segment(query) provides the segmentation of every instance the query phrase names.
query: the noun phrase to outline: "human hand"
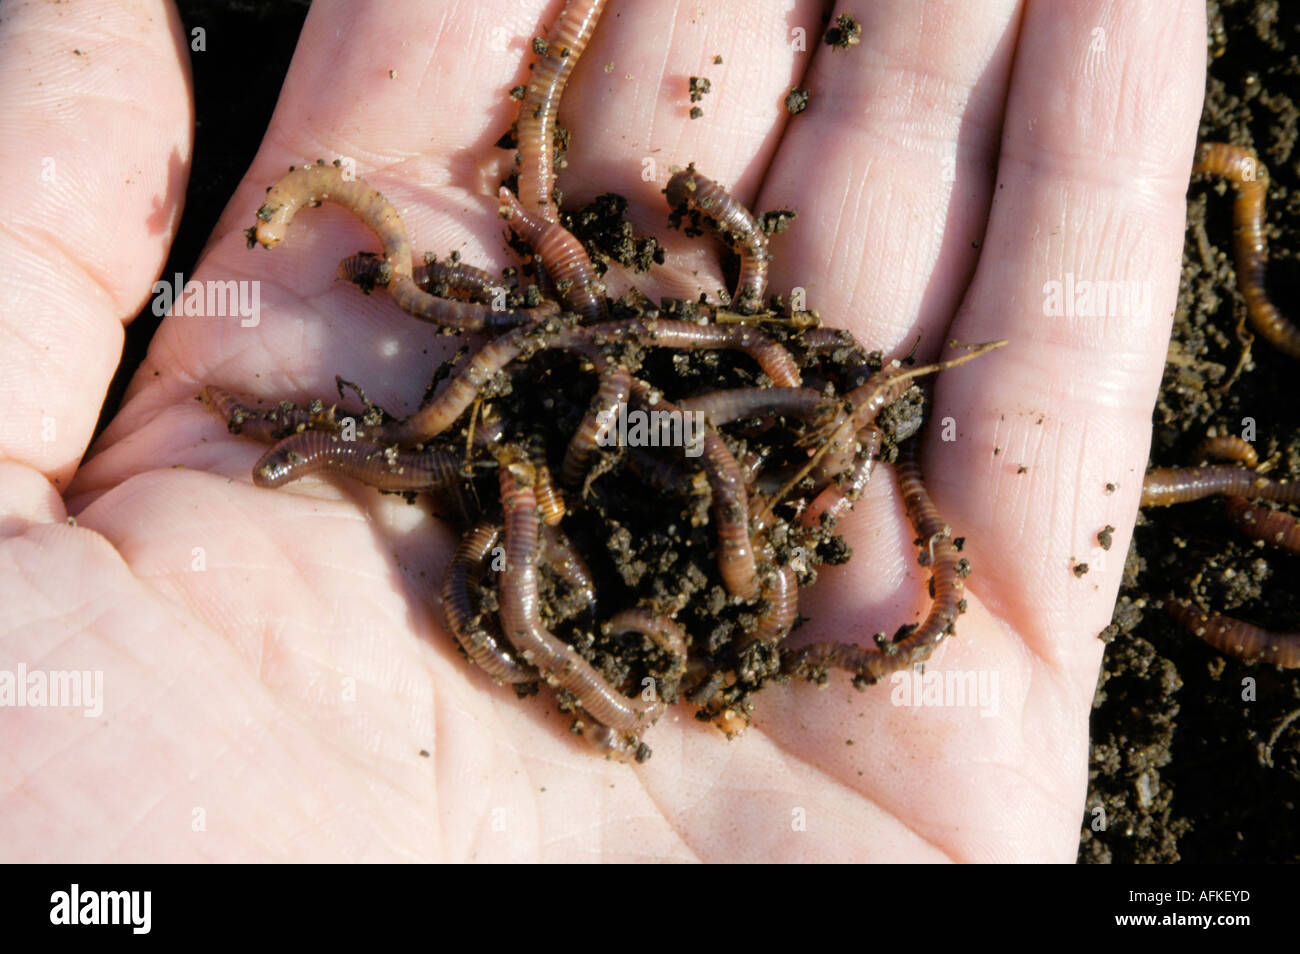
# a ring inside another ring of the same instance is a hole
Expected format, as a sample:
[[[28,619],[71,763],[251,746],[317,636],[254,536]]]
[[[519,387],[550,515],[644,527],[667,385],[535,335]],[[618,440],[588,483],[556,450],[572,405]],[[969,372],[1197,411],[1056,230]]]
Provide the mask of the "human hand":
[[[714,246],[664,233],[662,188],[671,167],[691,161],[757,209],[797,208],[800,218],[774,243],[773,290],[806,287],[809,307],[886,355],[937,355],[943,342],[1011,339],[1008,348],[939,377],[922,461],[932,493],[974,567],[957,636],[936,652],[926,671],[997,674],[997,710],[897,707],[890,682],[858,694],[841,673],[823,690],[804,684],[767,687],[746,736],[732,743],[678,706],[647,734],[655,757],[633,768],[593,759],[547,695],[522,702],[461,660],[434,604],[454,536],[425,511],[342,480],[308,480],[274,492],[252,488],[247,475],[263,447],[231,435],[193,397],[204,382],[270,397],[329,396],[340,373],[392,411],[412,409],[433,367],[456,346],[395,308],[335,281],[334,262],[374,240],[343,210],[304,211],[281,249],[248,251],[243,235],[264,189],[292,164],[344,155],[398,207],[415,244],[495,270],[509,263],[494,190],[513,158],[492,146],[514,117],[505,89],[524,81],[527,43],[558,8],[487,2],[436,9],[317,4],[310,15],[266,140],[192,277],[260,282],[260,319],[170,317],[162,326],[119,414],[76,475],[64,513],[59,495],[93,426],[124,317],[135,313],[165,255],[191,135],[179,25],[157,10],[145,29],[152,56],[132,55],[105,107],[87,111],[70,155],[66,127],[28,127],[21,151],[89,171],[72,195],[33,189],[28,216],[63,238],[53,246],[20,238],[4,319],[19,342],[31,333],[31,288],[54,297],[37,329],[58,347],[7,359],[24,429],[7,433],[4,667],[103,671],[103,718],[60,709],[0,709],[7,745],[0,823],[10,859],[604,858],[1073,860],[1082,815],[1091,696],[1137,500],[1177,283],[1185,193],[1203,84],[1203,8],[1115,4],[872,5],[860,47],[840,52],[820,46],[820,7],[799,4],[792,14],[686,13],[646,0],[606,12],[561,107],[574,141],[560,185],[570,206],[611,190],[628,196],[636,224],[665,238],[669,264],[641,286],[653,296],[719,287]],[[866,641],[924,612],[924,580],[894,483],[883,468],[842,529],[856,557],[800,595],[806,624],[790,638]],[[1146,317],[1045,318],[1043,286],[1074,277],[1152,283]],[[686,119],[687,76],[711,77],[702,120]],[[781,101],[792,84],[812,89],[810,110],[791,119]],[[1093,538],[1108,523],[1119,528],[1104,569]],[[6,47],[32,27],[18,16],[0,25]],[[33,441],[41,416],[59,423],[55,442]],[[67,50],[31,51],[36,76]],[[34,91],[11,80],[0,103]],[[805,30],[806,50],[791,49],[792,27]]]

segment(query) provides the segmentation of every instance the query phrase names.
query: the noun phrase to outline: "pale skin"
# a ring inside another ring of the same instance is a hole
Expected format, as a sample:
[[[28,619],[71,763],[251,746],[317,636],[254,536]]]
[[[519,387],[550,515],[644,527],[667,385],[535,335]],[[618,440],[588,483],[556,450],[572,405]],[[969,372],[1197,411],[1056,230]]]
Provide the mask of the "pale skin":
[[[731,743],[680,706],[646,734],[654,758],[637,768],[597,760],[570,734],[549,693],[522,702],[464,662],[444,628],[435,596],[455,535],[428,512],[340,479],[311,479],[276,492],[252,487],[249,469],[263,447],[232,435],[193,399],[203,382],[273,398],[330,395],[335,373],[360,382],[390,411],[410,410],[448,344],[378,294],[368,299],[333,278],[337,260],[375,241],[343,210],[305,210],[280,249],[248,251],[243,237],[265,188],[292,163],[345,156],[399,208],[416,245],[494,269],[511,263],[494,191],[513,158],[492,146],[514,117],[505,90],[525,80],[526,48],[560,8],[559,2],[319,4],[310,14],[266,140],[192,276],[194,280],[261,280],[259,323],[245,328],[238,318],[167,318],[108,432],[86,450],[129,321],[148,300],[176,226],[192,142],[186,36],[168,8],[149,3],[109,16],[49,5],[9,8],[0,29],[0,170],[8,187],[0,236],[5,412],[0,428],[0,669],[102,671],[104,710],[0,707],[0,852],[6,860],[1073,860],[1085,807],[1088,718],[1108,623],[1135,514],[1178,279],[1185,201],[1204,80],[1203,2],[882,2],[858,5],[862,45],[835,53],[821,45],[820,4],[796,3],[793,11],[614,0],[560,111],[574,145],[559,185],[571,205],[612,190],[628,196],[638,227],[668,238],[668,267],[635,281],[654,298],[720,285],[715,246],[666,232],[661,194],[672,165],[691,161],[757,209],[797,208],[794,228],[774,241],[773,289],[807,288],[808,305],[874,349],[936,357],[947,338],[1012,344],[940,378],[921,459],[937,506],[968,546],[970,610],[928,668],[997,674],[997,709],[894,706],[889,683],[858,693],[845,676],[766,690],[747,734]],[[844,528],[856,558],[801,594],[799,639],[869,639],[924,612],[924,582],[890,469],[881,469]],[[1073,278],[1151,283],[1148,315],[1046,317],[1044,283]],[[711,78],[702,120],[688,120],[687,76]],[[813,90],[811,109],[791,120],[780,102],[792,84]],[[1094,539],[1106,524],[1118,528],[1108,554]]]

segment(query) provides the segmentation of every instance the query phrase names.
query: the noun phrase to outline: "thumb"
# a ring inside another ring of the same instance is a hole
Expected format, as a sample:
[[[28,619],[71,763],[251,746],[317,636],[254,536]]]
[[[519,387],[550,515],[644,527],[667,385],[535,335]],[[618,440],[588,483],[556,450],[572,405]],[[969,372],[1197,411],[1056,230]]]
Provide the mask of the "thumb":
[[[58,5],[31,3],[7,7],[0,29],[0,176],[4,188],[0,229],[0,400],[7,411],[0,419],[0,466],[7,472],[0,512],[23,511],[23,497],[50,505],[50,488],[66,488],[91,436],[109,382],[121,356],[124,325],[140,310],[164,261],[180,217],[192,148],[193,118],[187,50],[180,20],[170,4],[155,1],[135,4]]]

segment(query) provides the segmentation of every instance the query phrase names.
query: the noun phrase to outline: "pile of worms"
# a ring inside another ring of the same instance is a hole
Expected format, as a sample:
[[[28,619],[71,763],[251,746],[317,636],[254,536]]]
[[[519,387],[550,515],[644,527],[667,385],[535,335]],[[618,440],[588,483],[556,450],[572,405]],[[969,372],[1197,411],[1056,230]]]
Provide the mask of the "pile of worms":
[[[1300,505],[1300,483],[1275,480],[1256,472],[1259,457],[1251,444],[1238,436],[1217,436],[1204,440],[1193,455],[1204,462],[1194,467],[1153,467],[1144,477],[1141,506],[1166,506],[1224,495],[1226,516],[1252,539],[1300,555],[1300,520],[1288,513],[1250,503],[1250,499]],[[1264,207],[1269,179],[1267,169],[1250,149],[1222,143],[1201,143],[1192,171],[1224,178],[1237,190],[1234,205],[1234,255],[1238,286],[1246,305],[1249,322],[1258,335],[1286,355],[1300,359],[1300,328],[1287,319],[1269,299],[1265,287],[1267,244],[1264,228]],[[1232,617],[1199,608],[1188,600],[1171,594],[1162,601],[1168,615],[1217,650],[1251,663],[1259,662],[1287,668],[1300,668],[1300,632],[1275,632]],[[1212,459],[1236,463],[1209,463]]]
[[[607,758],[644,760],[651,752],[643,736],[670,704],[684,701],[731,736],[748,725],[754,695],[769,679],[825,681],[830,670],[846,670],[860,688],[922,661],[955,629],[970,566],[926,491],[910,438],[921,426],[924,396],[914,380],[977,357],[1006,342],[967,347],[957,357],[924,367],[885,359],[809,314],[768,308],[769,238],[754,215],[717,183],[689,167],[674,173],[664,189],[673,222],[712,229],[740,260],[734,291],[721,302],[666,300],[657,307],[635,292],[611,302],[592,252],[564,225],[555,201],[556,120],[563,89],[595,28],[604,0],[571,0],[537,52],[516,124],[517,187],[499,190],[501,217],[531,252],[536,285],[522,289],[461,261],[416,260],[400,216],[378,191],[325,161],[293,170],[271,186],[248,235],[249,245],[279,246],[300,208],[331,202],[349,210],[376,235],[383,251],[356,253],[338,264],[338,274],[367,292],[384,292],[405,312],[449,334],[488,336],[485,345],[440,367],[415,413],[393,417],[350,384],[363,408],[354,412],[326,400],[263,403],[208,384],[200,396],[238,434],[273,445],[253,467],[254,484],[272,489],[318,471],[341,474],[389,493],[428,494],[437,514],[462,532],[440,593],[447,628],[471,661],[522,696],[551,686],[576,733]],[[798,589],[815,581],[819,565],[845,562],[851,550],[833,528],[863,491],[878,460],[893,461],[929,580],[931,607],[924,618],[866,646],[830,642],[790,648],[785,640],[798,621]],[[641,414],[635,441],[622,430],[629,414]]]

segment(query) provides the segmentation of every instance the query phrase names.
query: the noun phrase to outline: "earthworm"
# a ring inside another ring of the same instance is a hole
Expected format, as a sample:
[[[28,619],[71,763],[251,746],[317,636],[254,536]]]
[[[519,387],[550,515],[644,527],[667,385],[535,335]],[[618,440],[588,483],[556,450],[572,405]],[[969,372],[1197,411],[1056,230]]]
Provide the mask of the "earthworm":
[[[376,234],[384,248],[386,257],[395,274],[403,272],[410,277],[411,247],[400,218],[394,207],[376,190],[360,179],[345,179],[339,165],[327,165],[320,159],[316,164],[292,169],[269,189],[265,201],[257,212],[257,222],[248,237],[267,248],[274,248],[283,242],[290,222],[303,205],[317,206],[323,202],[332,202],[350,210]]]
[[[1300,554],[1300,524],[1294,516],[1249,503],[1247,496],[1290,502],[1300,501],[1300,483],[1282,483],[1261,477],[1249,470],[1233,466],[1208,465],[1190,468],[1152,468],[1143,481],[1142,506],[1169,505],[1221,493],[1229,495],[1224,505],[1228,516],[1249,536]],[[1202,612],[1191,603],[1171,596],[1165,602],[1165,609],[1171,617],[1213,647],[1248,663],[1265,662],[1288,668],[1300,668],[1300,634],[1275,633],[1227,615]],[[1197,448],[1196,457],[1236,460],[1253,468],[1257,463],[1257,454],[1252,445],[1237,436],[1223,436],[1204,440]]]
[[[929,656],[931,647],[952,633],[956,618],[966,610],[963,598],[964,577],[969,571],[969,565],[960,557],[952,539],[951,529],[938,512],[923,482],[917,455],[917,441],[905,445],[900,454],[896,470],[907,513],[923,545],[929,548],[933,602],[930,612],[920,628],[907,638],[908,649],[925,648],[923,659]]]
[[[438,297],[420,289],[411,277],[396,275],[388,287],[389,295],[402,310],[415,317],[447,329],[463,332],[497,331],[525,325],[558,310],[554,303],[544,302],[532,309],[497,309],[476,303]]]
[[[775,566],[768,585],[763,588],[761,597],[769,605],[760,615],[754,630],[745,637],[740,648],[754,642],[769,646],[775,646],[788,634],[797,616],[798,604],[798,580],[796,570],[790,565]]]
[[[1237,461],[1253,469],[1258,463],[1257,453],[1250,443],[1239,437],[1231,435],[1206,438],[1198,446],[1193,455],[1198,460],[1220,459]]]
[[[967,353],[956,358],[943,360],[932,364],[908,368],[895,361],[892,366],[876,372],[864,383],[849,393],[846,399],[854,410],[817,438],[819,449],[806,464],[789,479],[779,492],[772,495],[767,508],[767,513],[788,494],[800,480],[819,465],[821,458],[833,451],[839,452],[845,445],[846,438],[851,434],[857,435],[861,444],[865,430],[885,407],[902,397],[910,387],[907,383],[910,379],[959,366],[1006,345],[1009,341],[1003,339],[967,347]]]
[[[588,611],[594,614],[596,606],[594,582],[590,570],[582,557],[565,536],[559,527],[542,525],[543,554],[547,565],[563,581],[570,591],[586,603]]]
[[[598,444],[602,427],[608,429],[612,424],[620,408],[626,405],[630,392],[632,377],[628,370],[620,366],[613,366],[600,376],[598,389],[587,413],[568,443],[561,469],[561,479],[564,485],[573,488],[581,484],[587,469],[587,463]]]
[[[776,387],[799,387],[802,382],[797,363],[783,345],[754,328],[746,325],[699,324],[687,321],[652,319],[632,319],[592,326],[583,330],[593,343],[600,344],[605,340],[630,337],[644,346],[665,347],[680,350],[715,349],[730,349],[744,352],[759,365]]]
[[[527,212],[509,189],[502,187],[498,192],[508,225],[532,247],[568,309],[579,314],[589,323],[605,320],[608,316],[603,287],[581,242],[559,223],[535,217]]]
[[[853,336],[843,329],[819,327],[806,330],[800,335],[799,342],[806,354],[831,357],[842,372],[841,390],[851,390],[866,381],[872,375],[871,358]]]
[[[753,215],[718,183],[696,172],[693,165],[671,177],[664,191],[671,209],[676,210],[686,207],[711,219],[720,235],[740,257],[740,268],[736,289],[732,299],[732,308],[743,313],[752,313],[763,308],[770,256],[767,237]]]
[[[827,403],[826,398],[818,391],[807,388],[771,388],[743,387],[712,392],[683,399],[677,403],[683,411],[702,412],[712,425],[720,426],[745,418],[774,414],[796,418],[806,421],[823,412]]]
[[[481,388],[510,362],[541,350],[554,349],[578,352],[592,360],[607,364],[597,350],[606,344],[631,340],[644,346],[688,349],[728,348],[746,352],[779,387],[797,387],[800,382],[798,369],[788,351],[776,341],[748,326],[697,325],[690,322],[630,319],[577,327],[540,323],[516,329],[494,339],[477,352],[431,401],[405,420],[384,423],[374,432],[381,442],[403,444],[422,443],[450,427],[475,400]]]
[[[559,103],[566,84],[577,62],[590,40],[606,0],[569,0],[546,38],[544,53],[540,50],[521,105],[516,125],[519,163],[518,181],[520,200],[529,212],[551,222],[559,222],[552,200],[555,179],[554,164],[554,140]]]
[[[539,450],[530,449],[529,456],[534,476],[534,491],[541,516],[545,525],[549,527],[557,526],[562,520],[567,510],[562,496],[555,487],[545,460],[545,455]]]
[[[785,672],[809,679],[817,679],[830,667],[845,669],[854,674],[859,685],[873,683],[890,673],[927,659],[941,640],[954,632],[955,620],[965,609],[963,576],[969,572],[968,564],[958,556],[950,529],[940,516],[924,486],[915,456],[915,441],[904,446],[896,469],[907,513],[922,543],[922,563],[930,563],[932,606],[924,621],[910,633],[881,651],[847,643],[814,643],[789,653],[783,661]]]
[[[447,570],[442,589],[443,608],[448,626],[470,658],[494,678],[502,682],[514,684],[538,680],[538,674],[530,667],[521,665],[501,642],[499,631],[491,614],[481,613],[477,598],[479,580],[490,555],[500,536],[501,528],[492,524],[480,523],[464,535]]]
[[[525,463],[504,463],[499,469],[502,503],[505,516],[506,567],[500,585],[500,615],[504,632],[524,660],[536,666],[551,686],[573,692],[584,710],[599,723],[621,732],[633,732],[653,724],[663,711],[663,704],[658,701],[649,703],[619,693],[571,646],[558,639],[542,625],[539,614],[538,577],[536,564],[540,520],[531,482],[531,468]]]
[[[772,387],[768,388],[747,387],[726,390],[688,398],[679,403],[684,411],[702,411],[713,426],[720,426],[744,418],[776,414],[812,422],[819,417],[827,417],[831,422],[819,430],[832,435],[832,445],[819,461],[813,473],[815,482],[821,484],[850,469],[856,448],[848,436],[837,437],[845,432],[838,426],[846,419],[845,413],[830,402],[818,391],[807,388]]]
[[[1248,536],[1300,553],[1300,521],[1288,514],[1250,504],[1244,497],[1230,496],[1225,501],[1225,510],[1230,519]],[[1221,436],[1207,439],[1196,448],[1195,456],[1200,459],[1214,458],[1236,460],[1254,469],[1258,462],[1257,452],[1250,443],[1236,436]]]
[[[459,478],[460,459],[454,453],[432,448],[418,451],[402,451],[363,441],[340,439],[337,435],[321,431],[304,431],[285,438],[268,450],[253,468],[254,483],[261,487],[273,488],[322,470],[337,472],[386,491],[415,491],[449,486]]]
[[[420,289],[442,298],[456,295],[490,306],[505,289],[502,280],[486,270],[461,262],[439,262],[426,255],[425,263],[413,266],[413,280]],[[385,260],[374,253],[362,251],[341,260],[338,266],[338,277],[367,291],[386,286],[391,278],[391,270],[387,269]]]
[[[1300,503],[1300,481],[1282,482],[1261,476],[1245,468],[1228,465],[1204,465],[1196,467],[1160,467],[1149,470],[1144,478],[1140,506],[1168,506],[1200,499],[1215,495],[1228,495],[1270,500],[1287,503]]]
[[[873,425],[868,425],[858,435],[863,442],[853,469],[842,482],[834,482],[821,490],[799,517],[800,525],[806,528],[816,528],[824,520],[828,522],[837,521],[861,496],[871,476],[877,456],[883,443],[883,433]]]
[[[511,362],[525,352],[532,353],[550,347],[561,347],[570,332],[562,328],[549,332],[544,328],[530,326],[516,329],[492,340],[472,356],[435,397],[405,420],[388,422],[379,429],[382,441],[394,443],[421,443],[451,427],[464,411],[472,405],[482,387]]]
[[[1221,494],[1229,497],[1229,515],[1253,537],[1265,540],[1252,527],[1260,523],[1262,513],[1273,515],[1262,524],[1274,535],[1282,529],[1283,523],[1295,519],[1263,508],[1252,508],[1243,498],[1250,497],[1289,503],[1300,502],[1300,482],[1282,482],[1261,476],[1248,469],[1225,465],[1202,465],[1197,467],[1173,467],[1151,468],[1144,478],[1141,506],[1167,506]],[[1252,468],[1258,463],[1257,453],[1251,444],[1238,437],[1229,435],[1206,439],[1198,447],[1194,456],[1203,459],[1215,458],[1237,460]]]
[[[248,232],[250,241],[272,249],[283,242],[290,223],[303,204],[315,206],[328,201],[350,210],[377,235],[384,249],[382,265],[391,275],[386,287],[391,297],[407,313],[445,328],[468,332],[508,328],[536,320],[540,310],[496,310],[480,304],[436,297],[420,289],[413,279],[412,248],[397,211],[381,194],[360,179],[344,179],[342,169],[321,162],[291,171],[272,186],[257,213],[257,225]]]
[[[1264,227],[1264,210],[1269,178],[1267,169],[1251,150],[1223,143],[1202,143],[1197,150],[1193,172],[1221,176],[1232,183],[1237,194],[1234,204],[1234,254],[1238,286],[1246,302],[1248,314],[1255,330],[1280,351],[1294,358],[1300,358],[1300,328],[1283,316],[1267,295],[1264,279],[1268,254],[1267,238]]]
[[[1188,601],[1169,596],[1164,601],[1165,610],[1169,615],[1212,647],[1249,663],[1265,663],[1287,668],[1300,668],[1300,633],[1276,633],[1237,619],[1215,613],[1205,613]]]
[[[1294,553],[1300,553],[1300,521],[1288,514],[1265,507],[1253,505],[1243,498],[1234,496],[1225,500],[1225,509],[1229,517],[1249,537],[1284,548]]]
[[[212,385],[205,385],[200,392],[201,400],[227,421],[229,432],[250,437],[264,443],[270,443],[290,434],[309,429],[332,429],[338,426],[336,418],[337,409],[335,405],[326,406],[318,399],[301,408],[283,401],[273,408],[262,409],[243,403],[242,399],[233,393]]]
[[[751,600],[759,593],[753,549],[748,527],[748,494],[738,463],[718,433],[712,428],[706,427],[702,439],[701,456],[712,494],[711,507],[717,527],[719,571],[728,593],[746,600]],[[632,390],[633,401],[639,408],[681,415],[681,410],[642,381],[635,379]]]
[[[620,611],[603,626],[606,633],[617,636],[632,632],[638,633],[648,639],[673,661],[661,680],[663,688],[657,693],[662,697],[675,698],[678,686],[686,670],[688,653],[685,630],[666,616],[655,614],[640,608]]]

